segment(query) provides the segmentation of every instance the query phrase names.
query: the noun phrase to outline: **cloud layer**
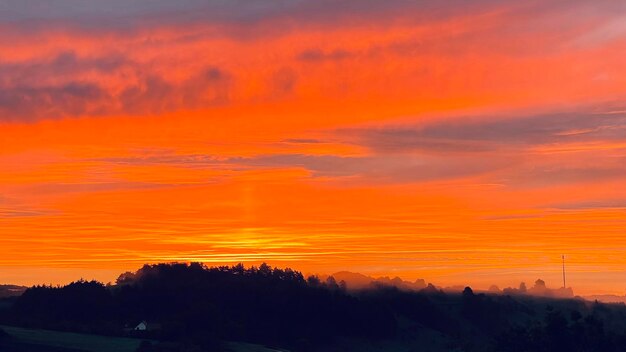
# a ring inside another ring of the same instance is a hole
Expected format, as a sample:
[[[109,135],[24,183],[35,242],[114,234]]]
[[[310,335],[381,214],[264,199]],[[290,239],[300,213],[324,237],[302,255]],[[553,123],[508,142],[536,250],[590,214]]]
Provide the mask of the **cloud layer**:
[[[621,1],[373,1],[109,1],[2,1],[0,13],[0,245],[7,254],[0,259],[0,278],[18,269],[35,278],[43,267],[95,273],[115,272],[153,261],[196,260],[218,263],[270,261],[312,272],[358,271],[378,275],[422,277],[446,284],[458,283],[514,285],[540,270],[544,279],[557,278],[560,255],[565,252],[574,264],[571,280],[578,292],[595,291],[602,279],[623,275],[623,240],[626,161],[626,77],[622,63],[626,44],[626,9]],[[622,290],[616,283],[605,290]]]

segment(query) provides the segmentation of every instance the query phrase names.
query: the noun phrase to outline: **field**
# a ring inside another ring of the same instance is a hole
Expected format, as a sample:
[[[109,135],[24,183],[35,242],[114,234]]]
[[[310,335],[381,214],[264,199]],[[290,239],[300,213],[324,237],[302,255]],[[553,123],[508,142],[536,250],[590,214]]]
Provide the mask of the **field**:
[[[142,341],[141,339],[115,337],[44,330],[38,329],[30,329],[8,326],[0,326],[1,329],[16,339],[16,343],[20,346],[20,350],[29,351],[41,351],[68,352],[72,351],[101,352],[134,352]],[[227,342],[224,347],[226,351],[237,352],[279,352],[279,350],[271,349],[259,345],[236,342]]]
[[[260,345],[238,342],[227,342],[224,346],[225,351],[232,352],[288,352],[284,350],[271,349]]]
[[[0,328],[10,335],[14,337],[18,342],[30,345],[38,345],[56,347],[63,349],[96,352],[134,352],[142,341],[139,339],[114,337],[73,333],[34,329],[29,329],[7,326],[0,326]]]

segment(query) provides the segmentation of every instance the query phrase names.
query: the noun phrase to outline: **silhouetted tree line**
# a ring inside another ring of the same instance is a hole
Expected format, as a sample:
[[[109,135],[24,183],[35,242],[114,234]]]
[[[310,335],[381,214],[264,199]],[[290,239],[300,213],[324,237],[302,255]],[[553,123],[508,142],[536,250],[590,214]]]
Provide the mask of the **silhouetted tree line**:
[[[492,335],[500,334],[510,327],[510,317],[517,313],[529,315],[533,313],[528,307],[522,304],[509,295],[497,295],[475,294],[470,287],[466,287],[462,293],[462,308],[461,313],[462,317],[468,320],[473,328],[481,331],[481,333]]]
[[[94,281],[88,281],[80,280],[63,287],[37,286],[27,289],[15,302],[12,308],[13,320],[25,326],[48,327],[64,330],[90,331],[94,327],[98,327],[99,332],[107,329],[115,329],[116,325],[112,321],[115,304],[111,292],[101,283]]]
[[[210,267],[197,263],[185,264],[168,264],[146,265],[136,272],[121,274],[114,286],[92,281],[78,281],[62,287],[38,286],[30,288],[0,317],[5,322],[22,326],[115,335],[128,335],[148,338],[153,341],[143,343],[137,352],[195,352],[220,350],[221,341],[245,341],[286,348],[293,351],[313,351],[345,338],[372,341],[395,340],[420,351],[420,336],[429,331],[442,341],[442,350],[527,352],[534,351],[626,351],[626,307],[589,303],[585,301],[475,293],[468,287],[460,294],[445,293],[431,285],[419,291],[407,291],[391,286],[379,285],[371,289],[348,294],[342,281],[338,283],[331,277],[323,281],[315,276],[306,278],[299,272],[289,269],[272,268],[268,265],[246,268],[242,265]],[[139,321],[148,321],[148,331],[131,331]]]
[[[496,351],[517,352],[578,352],[597,351],[609,352],[626,351],[626,332],[622,330],[610,330],[605,327],[606,318],[599,314],[597,308],[585,317],[577,310],[570,311],[569,314],[561,310],[556,310],[549,306],[543,322],[535,322],[529,325],[515,327],[497,337]]]
[[[9,318],[12,322],[24,326],[119,335],[122,326],[131,328],[141,321],[147,321],[149,326],[159,326],[156,330],[144,332],[145,337],[175,341],[192,341],[202,347],[214,346],[216,340],[238,340],[303,348],[316,342],[327,341],[337,336],[377,338],[393,337],[396,327],[393,314],[348,294],[331,278],[322,283],[316,276],[305,279],[301,273],[290,269],[273,268],[266,264],[246,269],[243,265],[210,267],[197,263],[146,265],[135,273],[124,273],[118,279],[116,285],[108,287],[96,281],[77,281],[63,287],[38,286],[28,289],[14,304]]]

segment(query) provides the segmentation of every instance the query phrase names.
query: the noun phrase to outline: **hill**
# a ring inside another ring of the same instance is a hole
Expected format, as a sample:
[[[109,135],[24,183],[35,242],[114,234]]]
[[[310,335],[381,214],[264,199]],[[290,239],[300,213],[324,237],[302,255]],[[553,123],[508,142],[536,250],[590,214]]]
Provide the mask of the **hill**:
[[[584,296],[585,299],[591,301],[598,301],[608,303],[619,303],[626,304],[626,296],[611,295],[607,294],[605,295],[594,295]]]
[[[137,345],[137,352],[170,351],[229,351],[235,346],[241,350],[266,349],[312,352],[357,350],[362,351],[463,351],[471,352],[498,351],[626,351],[626,307],[571,298],[539,297],[519,294],[519,290],[511,293],[475,293],[469,286],[461,292],[450,292],[429,285],[422,289],[403,290],[393,278],[387,286],[384,280],[372,280],[375,284],[361,290],[349,290],[335,278],[305,277],[295,270],[274,268],[264,264],[259,267],[207,267],[199,263],[175,264],[146,265],[136,272],[121,274],[115,285],[108,286],[92,281],[78,281],[63,287],[38,286],[30,288],[11,305],[0,310],[0,319],[8,325],[103,336],[148,339],[154,342]],[[132,330],[140,320],[145,322],[146,331]],[[341,274],[344,279],[352,277],[367,282],[361,275]]]
[[[24,291],[26,291],[27,287],[15,285],[0,285],[0,298],[14,297],[17,296],[21,295]]]
[[[381,286],[389,286],[398,288],[404,290],[420,290],[428,287],[423,279],[419,279],[414,282],[405,281],[398,277],[391,278],[387,277],[383,277],[375,278],[358,273],[355,273],[347,271],[341,271],[331,275],[335,280],[337,282],[344,282],[347,289],[352,291],[356,290],[371,289]]]

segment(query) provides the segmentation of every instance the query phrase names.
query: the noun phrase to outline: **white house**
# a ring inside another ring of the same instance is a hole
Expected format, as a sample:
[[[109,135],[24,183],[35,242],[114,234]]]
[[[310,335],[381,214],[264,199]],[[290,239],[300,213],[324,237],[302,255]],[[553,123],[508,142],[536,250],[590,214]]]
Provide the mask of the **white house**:
[[[146,331],[147,329],[147,323],[146,321],[142,321],[133,329],[136,331]]]

